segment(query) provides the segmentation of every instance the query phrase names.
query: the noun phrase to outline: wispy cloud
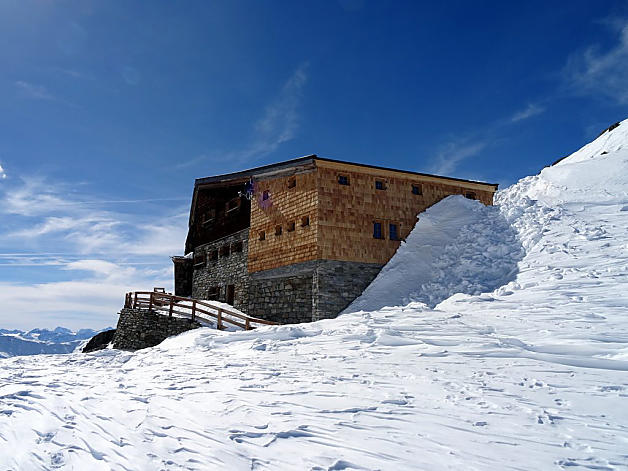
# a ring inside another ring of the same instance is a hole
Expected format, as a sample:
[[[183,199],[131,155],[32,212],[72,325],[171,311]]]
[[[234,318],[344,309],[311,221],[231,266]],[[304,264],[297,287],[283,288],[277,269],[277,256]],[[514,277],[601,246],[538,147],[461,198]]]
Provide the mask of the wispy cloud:
[[[187,204],[179,206],[159,205],[155,211],[138,211],[133,203],[143,204],[147,201],[176,200],[180,198],[165,198],[122,200],[104,198],[100,200],[70,191],[77,185],[54,182],[47,179],[31,177],[25,180],[15,178],[0,187],[0,279],[10,279],[11,270],[22,267],[34,276],[21,284],[0,282],[1,311],[20,313],[14,320],[16,327],[51,326],[64,323],[70,327],[103,326],[110,323],[120,306],[125,291],[163,286],[170,289],[172,285],[172,266],[169,256],[182,253],[187,229]],[[38,275],[44,279],[69,280],[39,282]]]
[[[117,312],[121,309],[125,293],[131,289],[150,290],[155,286],[163,286],[168,287],[171,282],[171,273],[166,269],[140,269],[97,259],[82,259],[69,264],[64,267],[68,272],[75,273],[75,279],[68,281],[62,281],[28,284],[0,282],[0,296],[3,313],[19,313],[19,315],[4,315],[2,327],[9,328],[55,327],[61,325],[76,329],[85,327],[102,328],[111,325],[115,326]]]
[[[45,86],[23,81],[16,81],[15,84],[18,89],[25,95],[30,98],[34,99],[54,101],[58,99],[53,95],[51,94]]]
[[[56,96],[48,90],[48,88],[42,85],[24,81],[16,81],[15,85],[20,93],[24,96],[30,99],[47,101],[60,103],[72,107],[77,107],[77,105],[67,100]]]
[[[282,86],[277,96],[267,105],[261,118],[255,123],[250,143],[242,148],[227,152],[215,157],[207,156],[202,156],[180,164],[179,168],[187,167],[204,160],[214,160],[227,161],[239,165],[252,161],[260,159],[273,152],[282,144],[291,140],[295,137],[300,125],[301,116],[300,109],[304,88],[308,79],[309,64],[305,62],[295,69],[289,78]]]
[[[293,138],[299,125],[299,114],[298,110],[302,96],[302,90],[307,80],[307,74],[308,64],[306,63],[298,67],[289,79],[284,85],[277,99],[266,108],[264,116],[255,125],[258,141],[255,146],[261,151],[268,152],[275,150],[277,146]]]
[[[451,140],[444,144],[437,153],[434,159],[430,172],[442,175],[451,175],[462,161],[476,155],[488,146],[488,142],[483,140],[477,141],[472,141],[467,139]]]
[[[620,21],[616,20],[609,24],[618,30],[618,40],[612,47],[604,49],[597,45],[592,45],[585,50],[571,55],[563,71],[567,84],[576,92],[582,94],[596,94],[606,96],[617,102],[624,104],[628,103],[628,20],[624,19]]]
[[[527,119],[540,114],[544,112],[545,108],[538,104],[531,103],[527,105],[527,107],[515,113],[510,119],[511,122],[514,123]]]
[[[1,164],[0,167],[0,181],[1,179],[5,179],[7,178],[7,174]]]

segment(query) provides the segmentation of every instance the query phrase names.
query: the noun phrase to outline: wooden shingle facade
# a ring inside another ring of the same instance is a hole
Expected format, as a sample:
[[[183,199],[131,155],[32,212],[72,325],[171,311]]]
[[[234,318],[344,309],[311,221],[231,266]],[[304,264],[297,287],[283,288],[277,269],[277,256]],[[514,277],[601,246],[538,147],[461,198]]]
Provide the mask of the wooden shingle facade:
[[[491,205],[497,185],[326,159],[312,155],[306,157],[231,174],[198,179],[195,184],[185,257],[175,257],[175,290],[178,295],[225,301],[254,316],[285,323],[308,321],[334,317],[364,290],[414,227],[417,215],[446,196],[458,194]]]

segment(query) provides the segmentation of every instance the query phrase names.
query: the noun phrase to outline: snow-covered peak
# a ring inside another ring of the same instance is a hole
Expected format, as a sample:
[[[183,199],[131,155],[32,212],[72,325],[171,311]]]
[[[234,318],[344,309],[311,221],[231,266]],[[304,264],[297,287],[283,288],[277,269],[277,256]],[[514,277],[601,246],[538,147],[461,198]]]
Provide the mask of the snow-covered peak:
[[[538,175],[525,178],[496,195],[496,203],[503,204],[509,201],[526,197],[551,205],[562,203],[622,203],[628,201],[628,118],[611,130],[607,130],[596,139],[554,165],[544,168]]]

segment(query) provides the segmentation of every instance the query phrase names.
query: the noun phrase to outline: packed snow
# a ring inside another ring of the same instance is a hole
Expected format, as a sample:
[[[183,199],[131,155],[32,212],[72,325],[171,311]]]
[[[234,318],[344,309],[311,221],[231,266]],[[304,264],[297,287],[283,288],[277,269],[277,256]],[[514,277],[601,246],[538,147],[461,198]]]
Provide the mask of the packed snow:
[[[628,469],[628,120],[563,161],[498,193],[494,209],[457,197],[447,198],[419,216],[417,227],[372,286],[340,318],[308,324],[262,328],[245,332],[221,332],[208,328],[187,332],[152,348],[133,353],[107,350],[94,353],[0,360],[0,469],[211,469],[410,470]]]

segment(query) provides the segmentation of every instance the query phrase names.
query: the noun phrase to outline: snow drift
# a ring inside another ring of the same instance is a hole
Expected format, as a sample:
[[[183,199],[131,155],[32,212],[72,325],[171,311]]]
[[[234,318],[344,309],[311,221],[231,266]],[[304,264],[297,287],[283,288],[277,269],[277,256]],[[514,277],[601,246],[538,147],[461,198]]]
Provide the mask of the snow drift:
[[[161,346],[133,353],[106,351],[90,354],[0,360],[0,467],[4,469],[299,469],[322,470],[375,469],[413,470],[420,469],[625,469],[628,465],[628,316],[628,125],[626,121],[565,160],[499,193],[496,208],[486,208],[459,198],[450,198],[420,215],[417,229],[371,288],[351,308],[361,310],[316,323],[231,333],[202,328],[167,340]],[[450,247],[451,254],[441,254],[433,248]]]

